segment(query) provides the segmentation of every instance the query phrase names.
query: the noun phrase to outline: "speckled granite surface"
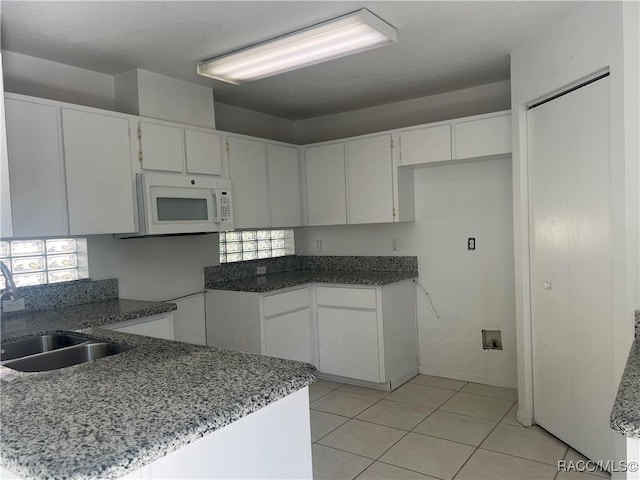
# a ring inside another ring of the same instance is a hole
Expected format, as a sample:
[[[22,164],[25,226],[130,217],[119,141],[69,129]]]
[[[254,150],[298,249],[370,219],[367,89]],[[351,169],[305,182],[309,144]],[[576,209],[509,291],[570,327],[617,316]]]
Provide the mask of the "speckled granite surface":
[[[619,387],[611,414],[610,421],[611,428],[619,433],[629,437],[640,437],[640,340],[636,339],[633,343]]]
[[[310,283],[326,283],[364,285],[381,285],[418,277],[418,262],[416,256],[290,256],[264,260],[226,264],[205,268],[205,288],[227,290],[254,292],[265,292]],[[257,266],[267,266],[267,276],[255,276]]]
[[[355,271],[315,270],[303,270],[299,271],[284,272],[263,276],[247,277],[220,282],[214,282],[207,284],[205,288],[212,289],[251,292],[266,292],[311,283],[345,284],[352,285],[369,285],[378,286],[418,277],[418,272],[389,272]]]
[[[86,329],[85,333],[109,340],[136,346],[133,350],[89,363],[49,372],[21,374],[2,381],[0,448],[0,465],[23,478],[56,479],[111,479],[125,475],[306,386],[315,380],[317,370],[311,365],[279,359],[97,329]]]
[[[418,260],[416,256],[302,256],[303,268],[309,270],[328,270],[351,271],[402,272],[418,272]]]
[[[61,283],[25,287],[21,287],[17,290],[25,299],[25,310],[39,310],[64,307],[86,303],[117,299],[118,297],[118,279],[97,280],[92,280],[88,279]],[[8,315],[13,315],[13,312]]]
[[[4,341],[12,338],[35,334],[53,329],[72,330],[102,326],[114,323],[163,313],[176,310],[177,306],[173,303],[163,303],[121,299],[103,301],[47,310],[27,312],[2,317],[1,321],[0,336]]]
[[[257,267],[265,267],[268,274],[289,271],[302,270],[302,257],[293,255],[291,256],[279,257],[266,259],[228,263],[204,268],[205,284],[215,282],[231,280],[239,278],[255,276]]]

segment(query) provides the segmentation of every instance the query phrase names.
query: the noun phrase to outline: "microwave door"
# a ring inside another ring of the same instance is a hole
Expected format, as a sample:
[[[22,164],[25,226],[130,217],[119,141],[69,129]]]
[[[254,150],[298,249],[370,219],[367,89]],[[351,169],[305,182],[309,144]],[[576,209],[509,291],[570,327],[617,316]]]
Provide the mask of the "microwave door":
[[[155,234],[188,233],[213,232],[217,230],[214,220],[215,210],[210,189],[163,187],[150,187],[152,214],[148,220],[150,233]]]

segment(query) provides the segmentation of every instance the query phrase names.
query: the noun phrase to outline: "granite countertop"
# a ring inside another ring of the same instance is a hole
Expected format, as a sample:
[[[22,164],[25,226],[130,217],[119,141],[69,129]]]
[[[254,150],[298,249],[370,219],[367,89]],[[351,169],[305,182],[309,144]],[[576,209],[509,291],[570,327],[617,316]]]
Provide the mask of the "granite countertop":
[[[640,311],[636,311],[636,338],[632,345],[626,365],[620,383],[617,394],[610,417],[610,425],[613,430],[628,437],[640,438],[640,340],[638,337],[640,333]]]
[[[116,478],[127,474],[306,386],[315,380],[317,370],[312,365],[268,357],[134,335],[90,327],[82,332],[106,340],[134,345],[135,349],[90,363],[48,372],[22,373],[13,371],[1,381],[0,440],[0,465],[23,478]]]
[[[3,315],[1,325],[0,335],[4,341],[13,338],[29,335],[33,335],[47,330],[51,330],[52,326],[61,330],[74,330],[91,327],[97,327],[128,320],[170,312],[177,309],[176,304],[122,299],[109,300],[50,309]]]
[[[319,283],[378,286],[418,277],[418,271],[368,271],[346,270],[297,270],[281,272],[262,276],[252,276],[220,281],[208,282],[205,288],[212,289],[251,292],[265,292],[287,288],[310,283]]]

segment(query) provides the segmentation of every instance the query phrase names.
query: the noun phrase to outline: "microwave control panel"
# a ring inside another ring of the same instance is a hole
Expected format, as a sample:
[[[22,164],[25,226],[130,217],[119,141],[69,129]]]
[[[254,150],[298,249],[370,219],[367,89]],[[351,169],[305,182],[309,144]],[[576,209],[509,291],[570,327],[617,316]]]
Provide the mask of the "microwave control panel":
[[[220,196],[220,216],[223,220],[231,216],[231,212],[230,197],[226,191],[221,191]]]

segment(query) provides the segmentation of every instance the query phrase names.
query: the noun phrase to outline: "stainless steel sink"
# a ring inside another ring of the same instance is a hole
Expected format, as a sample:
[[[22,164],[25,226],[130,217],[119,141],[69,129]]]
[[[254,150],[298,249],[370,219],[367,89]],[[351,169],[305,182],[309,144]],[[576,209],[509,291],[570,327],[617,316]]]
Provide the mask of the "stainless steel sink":
[[[41,335],[17,341],[9,342],[0,344],[0,365],[23,372],[34,372],[54,370],[70,366],[94,361],[98,359],[122,353],[135,347],[129,345],[112,343],[69,333],[56,333],[54,334]]]
[[[71,334],[48,334],[16,341],[3,343],[0,346],[0,361],[6,361],[40,353],[80,344],[89,340],[85,337]]]
[[[91,362],[101,358],[125,352],[133,348],[132,346],[120,344],[106,343],[87,343],[48,352],[33,355],[19,359],[5,362],[4,366],[23,372],[33,372],[46,371],[58,369],[87,362]]]

